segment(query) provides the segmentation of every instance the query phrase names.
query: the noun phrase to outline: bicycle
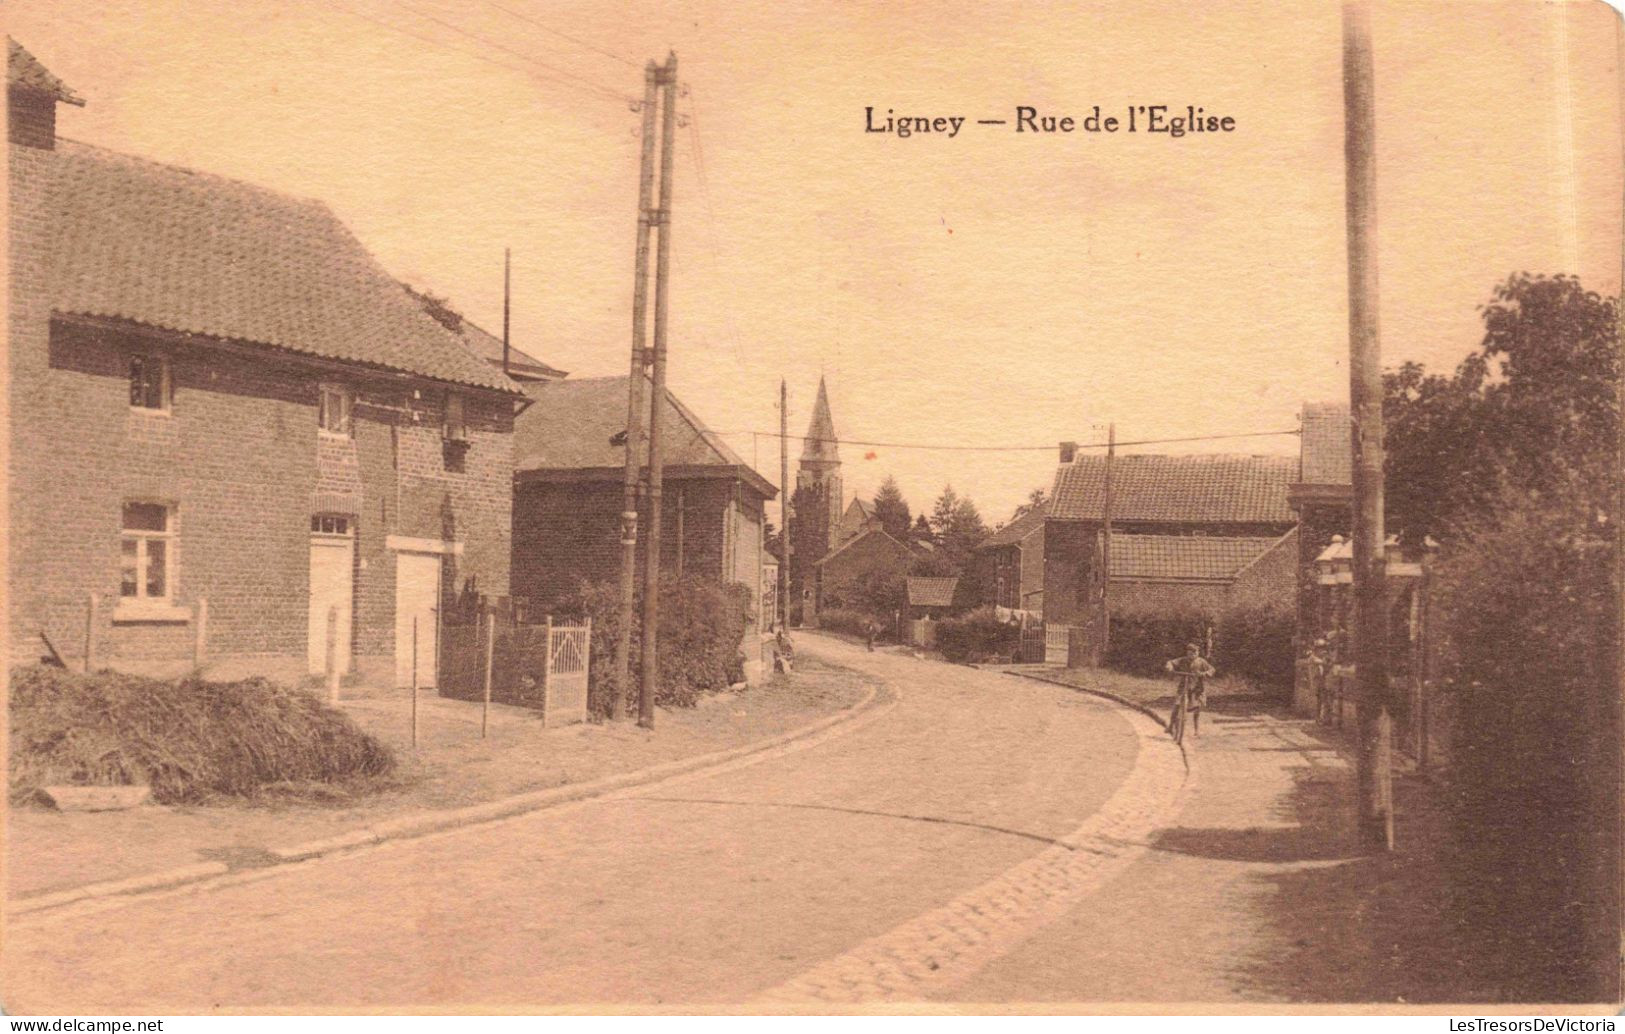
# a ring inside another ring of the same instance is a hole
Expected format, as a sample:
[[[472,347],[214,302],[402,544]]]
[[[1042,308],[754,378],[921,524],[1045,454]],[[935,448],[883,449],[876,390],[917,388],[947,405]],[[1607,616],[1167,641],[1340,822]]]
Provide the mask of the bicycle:
[[[1198,676],[1188,673],[1179,673],[1179,682],[1174,705],[1168,724],[1168,732],[1176,744],[1182,744],[1190,702]]]

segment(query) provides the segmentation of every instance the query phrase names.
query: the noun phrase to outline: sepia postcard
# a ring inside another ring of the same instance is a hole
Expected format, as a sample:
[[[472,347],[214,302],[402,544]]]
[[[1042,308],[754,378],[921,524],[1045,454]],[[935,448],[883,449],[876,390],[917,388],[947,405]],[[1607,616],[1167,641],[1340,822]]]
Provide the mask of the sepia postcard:
[[[542,0],[9,0],[5,281],[7,723],[0,1010],[78,1030],[159,1031],[162,1016],[468,1014],[1371,1014],[1565,1017],[1552,1031],[1614,1031],[1622,966],[1621,301],[1625,183],[1620,14],[1583,0],[1135,0],[1057,4]]]

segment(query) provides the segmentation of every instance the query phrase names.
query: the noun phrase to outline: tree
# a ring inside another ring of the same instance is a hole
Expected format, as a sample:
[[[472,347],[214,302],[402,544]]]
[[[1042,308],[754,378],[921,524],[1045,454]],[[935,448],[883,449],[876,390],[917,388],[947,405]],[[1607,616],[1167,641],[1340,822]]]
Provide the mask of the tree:
[[[912,518],[909,508],[894,478],[888,474],[873,498],[873,510],[875,516],[885,531],[900,541],[906,541],[909,531]]]
[[[1390,527],[1410,541],[1461,534],[1512,487],[1532,492],[1552,492],[1571,472],[1588,466],[1594,456],[1612,453],[1618,422],[1618,303],[1583,289],[1577,277],[1517,274],[1496,287],[1491,301],[1481,309],[1485,332],[1479,349],[1465,357],[1452,376],[1428,374],[1419,363],[1407,363],[1385,375],[1384,422],[1385,426],[1387,510]]]
[[[955,512],[959,505],[959,498],[951,485],[946,485],[934,505],[930,520],[930,528],[938,542],[944,542],[953,521]]]
[[[914,523],[908,532],[910,541],[921,543],[935,543],[935,537],[926,514],[922,513],[916,516]]]
[[[1027,501],[1016,508],[1011,519],[1011,523],[1042,507],[1047,501],[1047,493],[1045,488],[1039,487],[1031,491]]]

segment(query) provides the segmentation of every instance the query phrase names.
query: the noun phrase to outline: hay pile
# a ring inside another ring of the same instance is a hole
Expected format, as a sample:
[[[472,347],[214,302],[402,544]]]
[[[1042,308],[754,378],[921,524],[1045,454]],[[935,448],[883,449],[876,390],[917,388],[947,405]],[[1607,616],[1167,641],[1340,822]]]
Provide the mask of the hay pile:
[[[395,767],[391,750],[313,695],[259,678],[215,683],[196,678],[160,680],[108,672],[83,675],[43,665],[14,669],[11,679],[9,797],[15,803],[30,801],[42,786],[60,784],[105,785],[149,784],[159,803],[195,803],[218,797],[247,798],[305,785],[312,789],[384,775]]]

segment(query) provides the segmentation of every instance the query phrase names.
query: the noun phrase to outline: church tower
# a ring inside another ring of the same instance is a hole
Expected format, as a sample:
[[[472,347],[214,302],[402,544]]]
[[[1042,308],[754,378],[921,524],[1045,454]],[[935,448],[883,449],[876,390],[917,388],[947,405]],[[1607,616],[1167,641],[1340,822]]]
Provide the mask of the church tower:
[[[815,615],[817,591],[815,563],[830,550],[844,504],[838,443],[829,405],[826,383],[821,377],[814,409],[799,463],[793,502],[792,546],[793,553],[790,569],[792,600],[802,603],[802,621],[809,624]]]

